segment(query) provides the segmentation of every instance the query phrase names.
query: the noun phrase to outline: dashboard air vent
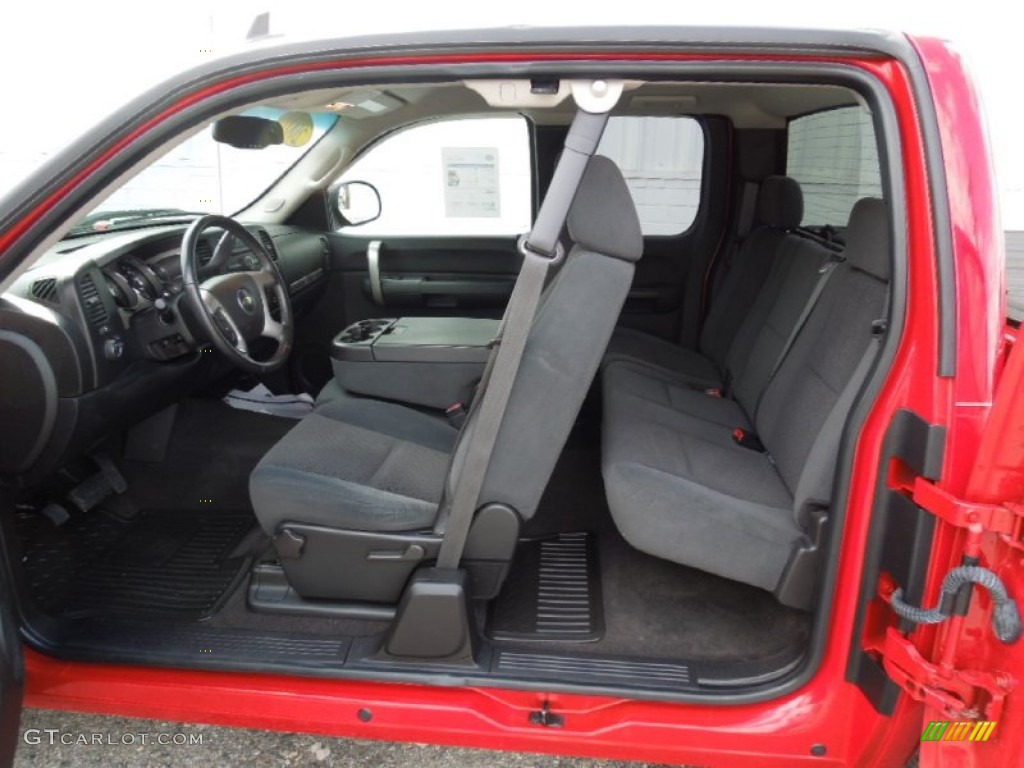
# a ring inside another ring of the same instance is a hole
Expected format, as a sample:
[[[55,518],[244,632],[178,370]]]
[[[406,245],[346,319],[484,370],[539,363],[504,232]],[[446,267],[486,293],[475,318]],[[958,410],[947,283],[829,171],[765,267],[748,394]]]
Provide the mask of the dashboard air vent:
[[[98,290],[92,277],[88,273],[79,279],[79,293],[86,316],[92,326],[100,326],[107,322],[108,314]]]
[[[212,248],[209,241],[201,238],[196,244],[196,252],[200,266],[206,266],[212,258]]]
[[[52,304],[57,304],[57,282],[55,278],[41,278],[32,283],[30,289],[30,295],[34,298]]]
[[[271,236],[264,230],[258,230],[257,233],[259,239],[267,252],[275,262],[278,258]]]

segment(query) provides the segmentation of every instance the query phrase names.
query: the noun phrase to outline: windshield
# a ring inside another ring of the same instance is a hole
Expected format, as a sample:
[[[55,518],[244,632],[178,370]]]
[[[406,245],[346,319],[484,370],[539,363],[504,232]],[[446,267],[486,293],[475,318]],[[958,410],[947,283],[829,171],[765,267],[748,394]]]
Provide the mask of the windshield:
[[[143,226],[211,213],[231,215],[246,207],[264,192],[309,151],[338,118],[331,113],[312,113],[312,135],[300,146],[279,144],[258,149],[240,149],[214,140],[212,124],[172,150],[130,180],[70,229],[69,236]],[[278,120],[286,111],[269,107],[256,107],[245,111],[243,115]]]

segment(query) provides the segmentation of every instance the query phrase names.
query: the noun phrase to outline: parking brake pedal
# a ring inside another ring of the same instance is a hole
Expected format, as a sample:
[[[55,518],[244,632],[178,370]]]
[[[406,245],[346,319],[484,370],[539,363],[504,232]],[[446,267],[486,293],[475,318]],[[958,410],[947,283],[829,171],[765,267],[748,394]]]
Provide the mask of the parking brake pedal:
[[[99,471],[75,487],[68,495],[69,500],[79,509],[84,512],[88,512],[112,494],[120,494],[127,490],[127,482],[110,458],[103,454],[95,454],[90,456],[99,468]]]

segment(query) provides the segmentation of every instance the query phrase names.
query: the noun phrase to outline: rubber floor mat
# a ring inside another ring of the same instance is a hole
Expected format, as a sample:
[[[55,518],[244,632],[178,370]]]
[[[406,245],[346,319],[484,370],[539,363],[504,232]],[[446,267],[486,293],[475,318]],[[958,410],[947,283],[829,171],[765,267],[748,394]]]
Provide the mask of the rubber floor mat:
[[[188,511],[145,510],[125,521],[100,511],[74,517],[57,529],[39,514],[19,514],[16,528],[23,545],[22,565],[25,570],[32,599],[40,610],[54,617],[71,618],[96,617],[142,617],[195,620],[211,616],[239,582],[251,563],[251,556],[232,552],[257,523],[251,511],[192,510]]]
[[[520,542],[508,578],[493,606],[487,625],[486,635],[496,641],[595,642],[604,635],[604,622],[597,549],[594,535],[582,533],[561,533],[555,536]]]

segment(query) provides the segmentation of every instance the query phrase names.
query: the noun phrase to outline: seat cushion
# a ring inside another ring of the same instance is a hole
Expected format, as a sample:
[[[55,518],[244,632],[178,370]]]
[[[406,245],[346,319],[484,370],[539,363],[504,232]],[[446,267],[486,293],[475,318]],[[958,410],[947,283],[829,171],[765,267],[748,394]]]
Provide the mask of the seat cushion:
[[[602,469],[608,501],[617,528],[631,545],[646,553],[768,589],[776,587],[794,545],[803,534],[793,520],[791,495],[767,455],[735,445],[728,429],[647,402],[635,407],[621,399],[605,401],[605,427],[603,431]]]
[[[295,521],[351,530],[386,532],[421,530],[433,526],[457,432],[444,419],[409,408],[385,402],[344,397],[326,402],[301,421],[266,454],[250,476],[250,492],[257,517],[266,532],[273,536],[282,522]]]
[[[625,361],[617,361],[606,366],[603,375],[603,395],[606,400],[632,400],[632,407],[639,407],[638,400],[733,429],[738,427],[749,428],[748,418],[738,403],[732,399],[709,396],[704,390],[695,388],[687,384],[677,376]],[[649,413],[656,413],[656,409],[649,409]]]
[[[677,377],[678,381],[697,388],[713,388],[721,385],[721,375],[712,360],[693,349],[686,349],[666,340],[631,329],[618,328],[612,336],[604,360],[604,366],[620,360],[650,369],[656,373],[667,373]]]

